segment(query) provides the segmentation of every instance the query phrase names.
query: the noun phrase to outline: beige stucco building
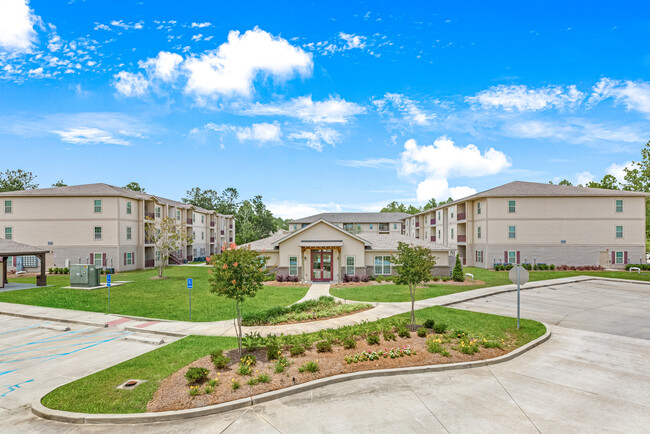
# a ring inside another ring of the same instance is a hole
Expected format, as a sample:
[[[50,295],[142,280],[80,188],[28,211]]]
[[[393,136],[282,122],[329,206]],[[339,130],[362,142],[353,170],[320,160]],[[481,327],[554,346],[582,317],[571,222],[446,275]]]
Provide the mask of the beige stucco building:
[[[328,217],[334,220],[344,220],[347,224],[365,225],[369,230],[356,233],[352,233],[330,221],[320,218],[297,229],[275,234],[267,238],[243,245],[242,248],[250,248],[269,258],[267,266],[280,275],[297,276],[303,282],[341,282],[346,274],[360,276],[393,275],[394,271],[390,256],[396,253],[399,242],[423,246],[432,250],[436,257],[436,265],[432,272],[437,275],[449,275],[449,248],[401,235],[401,222],[398,222],[399,231],[388,231],[384,233],[370,229],[371,221],[384,218],[378,213],[341,213],[329,213]]]
[[[540,263],[562,265],[598,265],[608,268],[622,268],[629,263],[645,262],[645,213],[646,193],[523,182],[516,181],[404,218],[404,231],[409,237],[443,245],[458,253],[465,265],[490,268],[497,263]]]
[[[168,216],[176,219],[180,227],[194,238],[193,244],[183,246],[170,258],[170,263],[179,263],[221,252],[221,245],[235,240],[235,224],[233,216],[220,214],[180,202],[145,193],[141,193],[105,184],[88,184],[66,187],[48,188],[0,193],[0,228],[2,237],[52,251],[46,258],[47,267],[66,267],[72,263],[94,264],[103,267],[110,267],[120,271],[154,267],[159,256],[145,233],[145,218],[158,220]],[[32,258],[22,258],[28,268],[32,267]],[[12,258],[14,267],[18,265],[18,258]]]

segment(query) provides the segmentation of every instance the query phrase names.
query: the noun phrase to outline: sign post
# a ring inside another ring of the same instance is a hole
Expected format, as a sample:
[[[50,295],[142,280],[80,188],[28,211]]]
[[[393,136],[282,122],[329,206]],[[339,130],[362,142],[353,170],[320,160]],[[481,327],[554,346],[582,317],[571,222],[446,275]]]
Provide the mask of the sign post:
[[[529,272],[519,264],[509,271],[509,278],[512,283],[517,283],[517,329],[521,328],[520,327],[520,286],[523,285],[529,281]]]
[[[193,279],[191,278],[187,278],[187,286],[189,293],[189,319],[191,322],[191,295],[193,284]]]
[[[111,275],[107,273],[106,277],[108,292],[108,311],[110,314],[110,297],[111,279]]]

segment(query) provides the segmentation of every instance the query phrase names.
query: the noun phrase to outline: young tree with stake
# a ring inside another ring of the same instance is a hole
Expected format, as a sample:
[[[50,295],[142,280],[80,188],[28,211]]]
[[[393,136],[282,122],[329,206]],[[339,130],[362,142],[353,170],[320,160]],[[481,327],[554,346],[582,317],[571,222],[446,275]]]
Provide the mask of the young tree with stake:
[[[411,313],[410,324],[411,330],[415,331],[415,311],[414,307],[415,299],[415,289],[421,283],[429,281],[432,276],[431,272],[436,263],[436,258],[430,249],[424,247],[411,245],[401,242],[398,245],[398,254],[391,257],[391,263],[395,264],[394,268],[398,274],[393,281],[397,284],[404,285],[408,285],[411,299]]]
[[[185,229],[180,226],[174,218],[167,217],[157,220],[147,217],[145,221],[145,235],[147,244],[153,244],[156,251],[160,252],[160,260],[155,264],[158,271],[158,277],[162,278],[164,269],[167,265],[171,253],[181,248],[182,244],[191,244],[194,238],[186,232]]]

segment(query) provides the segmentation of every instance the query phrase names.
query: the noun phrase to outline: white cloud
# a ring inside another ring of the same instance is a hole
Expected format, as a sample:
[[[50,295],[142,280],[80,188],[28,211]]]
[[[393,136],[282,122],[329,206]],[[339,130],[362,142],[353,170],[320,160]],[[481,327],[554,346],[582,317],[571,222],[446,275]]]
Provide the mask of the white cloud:
[[[426,113],[418,107],[414,101],[402,94],[391,93],[387,93],[380,99],[374,100],[373,102],[381,114],[390,115],[388,108],[389,105],[393,106],[400,114],[409,125],[427,125],[431,119],[435,119],[435,115]]]
[[[134,29],[139,30],[143,28],[144,21],[126,23],[121,20],[114,20],[109,23],[113,26],[122,28],[126,30]],[[94,28],[96,29],[100,28],[106,30],[106,26],[102,27],[98,27],[101,25],[98,25]]]
[[[179,66],[183,61],[183,57],[178,54],[162,51],[154,58],[150,58],[145,61],[139,61],[137,65],[146,70],[150,78],[157,78],[165,82],[174,81],[179,71]]]
[[[364,160],[342,160],[338,161],[338,164],[343,166],[356,168],[360,167],[369,168],[391,168],[395,167],[397,163],[394,159],[386,158],[371,158]]]
[[[413,138],[405,142],[398,173],[403,176],[423,176],[427,178],[419,184],[417,190],[418,201],[427,201],[432,198],[444,199],[450,196],[456,198],[474,190],[469,187],[449,187],[448,178],[455,177],[475,177],[496,174],[508,168],[511,164],[505,154],[492,148],[486,150],[482,153],[475,145],[468,145],[464,147],[457,147],[452,140],[445,137],[440,137],[434,141],[433,145],[419,146]]]
[[[353,49],[355,48],[362,49],[366,46],[365,41],[366,37],[353,34],[347,34],[343,32],[339,32],[339,37],[344,40],[347,44],[346,49]]]
[[[297,74],[303,76],[311,76],[313,65],[311,55],[298,48],[293,46],[283,38],[276,37],[258,28],[246,32],[242,35],[237,31],[231,31],[228,36],[228,42],[221,45],[215,50],[209,51],[198,57],[191,57],[185,61],[185,69],[188,74],[188,80],[185,88],[186,92],[195,94],[199,99],[218,95],[227,96],[239,95],[247,97],[252,94],[253,82],[258,74],[262,73],[280,80],[286,80]]]
[[[203,36],[203,35],[199,33],[200,34],[193,35],[191,39],[194,41],[199,41]]]
[[[340,134],[335,130],[328,128],[316,128],[313,132],[309,131],[303,131],[290,134],[288,139],[300,141],[304,141],[307,145],[309,147],[320,152],[323,148],[323,143],[333,145],[338,141]]]
[[[127,146],[131,144],[126,140],[114,137],[110,132],[92,127],[79,127],[65,130],[54,130],[52,133],[58,134],[63,142],[81,145],[90,144],[113,144]]]
[[[136,96],[137,97],[144,95],[149,85],[149,83],[145,77],[139,72],[136,74],[124,71],[122,71],[114,75],[114,86],[121,95],[128,97]]]
[[[607,98],[613,98],[616,104],[623,104],[629,110],[634,110],[643,113],[650,118],[650,82],[638,81],[624,81],[607,78],[603,78],[593,87],[593,92],[588,101],[591,106]]]
[[[632,124],[622,126],[592,122],[584,119],[574,118],[556,122],[552,121],[529,121],[517,122],[506,125],[503,129],[504,134],[514,137],[537,139],[550,139],[577,144],[595,144],[603,142],[626,143],[645,143],[650,130],[647,126],[639,126]],[[619,146],[615,147],[609,146],[609,150],[622,150]]]
[[[248,106],[241,110],[242,114],[257,116],[283,116],[294,117],[306,122],[319,123],[339,123],[344,124],[348,122],[350,118],[365,112],[364,107],[337,97],[330,96],[327,100],[319,101],[313,101],[311,95],[294,98],[288,102],[271,104],[262,104],[258,103]]]
[[[205,22],[199,23],[193,22],[191,25],[192,28],[203,28],[212,26],[213,25],[209,22]]]
[[[256,141],[262,143],[273,141],[280,141],[281,131],[280,125],[268,123],[258,123],[253,125],[250,127],[241,127],[237,128],[236,135],[240,141]]]
[[[632,169],[636,166],[633,162],[629,161],[621,164],[612,163],[606,170],[606,174],[613,175],[619,182],[623,182],[626,174],[624,169]]]
[[[567,87],[559,86],[550,86],[534,89],[530,89],[524,85],[497,85],[489,88],[478,93],[474,96],[465,98],[466,102],[472,104],[474,108],[482,108],[486,109],[501,108],[507,111],[536,111],[554,108],[558,109],[573,108],[580,104],[584,97],[584,93],[577,90],[575,84]]]
[[[340,212],[342,209],[342,205],[335,203],[299,203],[295,201],[286,201],[271,202],[267,205],[268,209],[275,215],[284,218],[298,218],[325,212]]]
[[[584,172],[577,173],[575,176],[576,184],[586,185],[588,183],[594,180],[594,175],[592,174],[588,171],[582,171]]]
[[[2,0],[0,3],[0,48],[10,52],[21,52],[28,53],[32,51],[34,44],[37,40],[37,35],[34,29],[34,25],[40,22],[40,18],[34,14],[32,9],[29,9],[28,0]]]

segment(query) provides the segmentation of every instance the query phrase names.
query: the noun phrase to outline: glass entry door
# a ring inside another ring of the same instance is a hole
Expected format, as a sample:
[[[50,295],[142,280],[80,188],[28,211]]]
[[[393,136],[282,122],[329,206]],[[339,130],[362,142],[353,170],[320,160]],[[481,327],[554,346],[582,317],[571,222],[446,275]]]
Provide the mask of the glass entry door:
[[[332,250],[311,250],[312,276],[312,281],[330,281],[333,279],[332,270],[332,256],[333,258]]]

